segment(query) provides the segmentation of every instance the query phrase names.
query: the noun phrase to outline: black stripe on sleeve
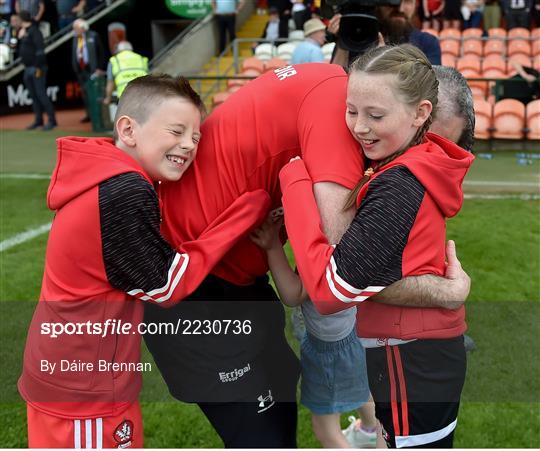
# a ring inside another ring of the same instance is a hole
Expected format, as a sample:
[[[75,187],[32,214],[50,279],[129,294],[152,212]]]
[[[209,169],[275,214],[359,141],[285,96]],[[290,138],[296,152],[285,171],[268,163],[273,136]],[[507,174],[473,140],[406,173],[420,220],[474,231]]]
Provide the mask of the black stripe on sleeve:
[[[113,287],[127,292],[137,288],[147,292],[166,285],[169,269],[176,253],[160,234],[160,214],[158,197],[152,185],[139,173],[124,173],[102,182],[99,187],[99,202],[103,256],[107,278]]]
[[[402,278],[402,255],[426,190],[405,166],[397,166],[387,170],[372,181],[352,223],[337,246],[333,255],[337,268],[337,274],[349,284],[359,289],[369,286],[387,286]]]

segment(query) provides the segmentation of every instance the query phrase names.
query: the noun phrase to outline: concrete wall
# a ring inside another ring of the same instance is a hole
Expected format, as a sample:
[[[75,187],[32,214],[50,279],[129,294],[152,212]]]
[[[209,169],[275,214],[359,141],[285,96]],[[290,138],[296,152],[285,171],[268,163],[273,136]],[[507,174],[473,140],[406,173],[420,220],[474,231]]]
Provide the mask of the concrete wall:
[[[202,20],[177,46],[170,50],[169,54],[165,57],[153,68],[153,72],[157,72],[168,73],[174,75],[194,75],[200,72],[202,68],[211,58],[217,54],[218,48],[218,32],[217,25],[213,17],[209,15]],[[238,29],[244,24],[255,11],[255,2],[250,1],[246,1],[244,6],[238,15],[236,24]]]

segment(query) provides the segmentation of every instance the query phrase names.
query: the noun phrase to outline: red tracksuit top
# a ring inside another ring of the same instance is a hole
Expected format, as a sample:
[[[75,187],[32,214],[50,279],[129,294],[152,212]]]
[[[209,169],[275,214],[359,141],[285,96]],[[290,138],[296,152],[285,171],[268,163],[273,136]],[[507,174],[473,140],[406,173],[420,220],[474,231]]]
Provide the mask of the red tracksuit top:
[[[353,221],[337,246],[330,246],[322,231],[317,209],[312,190],[312,183],[302,161],[295,161],[284,168],[280,175],[287,230],[301,278],[315,306],[323,314],[333,313],[357,305],[357,332],[360,337],[411,339],[418,338],[448,338],[460,335],[466,330],[464,306],[456,310],[403,307],[369,301],[369,297],[394,282],[406,276],[429,274],[443,275],[445,270],[445,218],[455,216],[461,207],[463,198],[461,186],[464,177],[474,158],[471,154],[449,141],[434,134],[427,134],[426,143],[413,147],[378,171],[360,191],[357,202],[359,208]]]
[[[136,363],[140,361],[140,335],[137,329],[143,318],[143,301],[156,303],[164,307],[169,307],[194,291],[214,266],[242,235],[265,217],[269,207],[269,196],[263,191],[247,193],[236,201],[203,231],[197,241],[184,242],[174,250],[160,234],[160,206],[152,182],[134,159],[113,145],[112,140],[69,137],[58,140],[58,159],[48,191],[48,207],[56,212],[48,241],[44,273],[40,298],[30,326],[24,356],[23,371],[18,383],[19,391],[25,400],[44,412],[66,418],[100,417],[117,414],[138,398],[142,380],[140,372],[116,370],[99,371],[98,361],[114,363]],[[103,324],[107,319],[132,324],[132,330],[126,334],[110,332],[103,337],[97,334],[66,334],[53,338],[43,332],[43,323],[80,323]],[[94,369],[60,371],[61,360],[74,360],[94,363]],[[57,363],[56,371],[52,374],[42,370],[41,360]]]

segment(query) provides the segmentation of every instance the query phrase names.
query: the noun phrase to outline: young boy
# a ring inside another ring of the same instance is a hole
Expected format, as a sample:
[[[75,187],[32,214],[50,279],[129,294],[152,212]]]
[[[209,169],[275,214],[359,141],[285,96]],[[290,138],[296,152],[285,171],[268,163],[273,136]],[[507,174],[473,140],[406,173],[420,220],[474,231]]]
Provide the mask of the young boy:
[[[19,391],[27,403],[29,447],[93,448],[143,447],[142,420],[138,400],[142,379],[141,372],[152,368],[140,362],[140,338],[144,332],[142,300],[169,307],[193,291],[225,253],[267,213],[269,196],[262,190],[242,195],[194,241],[186,242],[174,250],[160,235],[160,202],[153,183],[179,180],[195,158],[199,141],[203,103],[185,79],[150,75],[131,81],[121,98],[115,120],[114,140],[70,137],[58,139],[58,159],[48,192],[48,205],[56,214],[49,237],[41,295],[29,330]],[[189,199],[178,198],[178,202],[189,204]]]

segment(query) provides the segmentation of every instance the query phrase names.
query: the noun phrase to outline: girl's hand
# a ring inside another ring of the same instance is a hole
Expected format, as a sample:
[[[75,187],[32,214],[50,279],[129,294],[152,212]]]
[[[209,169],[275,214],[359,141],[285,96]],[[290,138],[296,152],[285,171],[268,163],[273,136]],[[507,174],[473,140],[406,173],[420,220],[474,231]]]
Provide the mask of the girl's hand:
[[[284,223],[282,214],[280,215],[272,212],[261,226],[253,231],[250,235],[250,239],[261,248],[267,251],[274,248],[283,247],[279,237],[279,233]]]

